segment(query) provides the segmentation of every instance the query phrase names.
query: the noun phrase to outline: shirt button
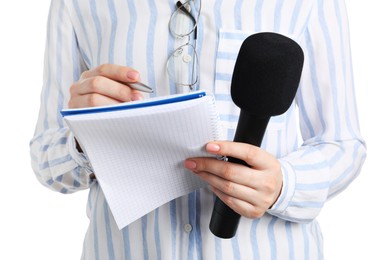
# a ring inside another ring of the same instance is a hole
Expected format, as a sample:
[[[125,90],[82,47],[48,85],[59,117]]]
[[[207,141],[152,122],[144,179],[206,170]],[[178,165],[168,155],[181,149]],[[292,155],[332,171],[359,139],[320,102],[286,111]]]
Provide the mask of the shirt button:
[[[192,225],[188,224],[184,225],[184,231],[188,233],[190,233],[192,230]]]
[[[186,53],[183,57],[183,62],[188,63],[190,63],[192,59],[191,55],[187,54]]]

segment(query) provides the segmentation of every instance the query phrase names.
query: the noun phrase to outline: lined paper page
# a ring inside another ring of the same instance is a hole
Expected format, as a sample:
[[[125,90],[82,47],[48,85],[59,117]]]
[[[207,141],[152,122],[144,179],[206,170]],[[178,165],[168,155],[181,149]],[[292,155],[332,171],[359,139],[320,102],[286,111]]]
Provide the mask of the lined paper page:
[[[220,135],[218,118],[213,97],[205,96],[196,99],[175,103],[149,107],[111,112],[66,116],[65,120],[82,146],[90,161],[98,181],[101,186],[116,222],[120,229],[158,207],[174,199],[187,194],[206,185],[201,180],[186,170],[183,166],[184,159],[191,157],[211,156],[204,151],[204,145],[209,141],[219,139]]]

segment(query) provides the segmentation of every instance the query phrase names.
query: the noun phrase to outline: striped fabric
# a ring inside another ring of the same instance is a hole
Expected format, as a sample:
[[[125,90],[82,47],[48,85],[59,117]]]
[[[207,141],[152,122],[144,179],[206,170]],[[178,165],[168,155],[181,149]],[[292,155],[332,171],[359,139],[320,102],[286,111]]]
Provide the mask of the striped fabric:
[[[90,188],[87,211],[90,222],[85,238],[81,259],[235,259],[310,260],[323,259],[322,237],[320,228],[315,219],[325,202],[345,189],[358,174],[365,157],[365,144],[359,132],[351,65],[348,24],[344,0],[202,0],[202,10],[198,26],[197,50],[200,64],[200,81],[197,86],[215,94],[225,133],[225,140],[233,138],[239,111],[231,102],[229,90],[232,71],[239,47],[246,36],[256,32],[273,31],[287,36],[298,42],[305,51],[305,64],[300,86],[293,106],[283,115],[272,118],[261,146],[279,159],[283,170],[283,190],[276,204],[262,217],[254,220],[242,218],[236,237],[230,240],[215,238],[208,229],[214,198],[210,189],[202,189],[170,202],[151,212],[122,230],[118,230],[99,184],[89,179],[91,168],[86,157],[76,151],[73,136],[62,120],[59,111],[67,106],[70,85],[79,78],[83,71],[105,63],[124,64],[135,68],[140,72],[142,81],[156,88],[155,95],[175,94],[177,90],[173,80],[168,78],[166,67],[167,58],[174,49],[184,43],[182,39],[176,39],[169,33],[168,24],[171,14],[175,9],[175,0],[52,0],[49,17],[41,108],[35,134],[31,142],[32,165],[37,177],[42,184],[53,190],[64,193],[70,193]]]

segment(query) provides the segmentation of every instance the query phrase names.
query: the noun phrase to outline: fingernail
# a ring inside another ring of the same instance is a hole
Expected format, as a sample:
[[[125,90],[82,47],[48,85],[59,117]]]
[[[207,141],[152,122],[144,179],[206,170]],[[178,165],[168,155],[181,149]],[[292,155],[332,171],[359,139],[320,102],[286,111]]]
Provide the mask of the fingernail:
[[[127,71],[127,76],[130,80],[137,81],[139,77],[139,73],[136,71],[129,71],[128,73]]]
[[[206,147],[207,151],[212,152],[216,152],[220,151],[220,146],[216,144],[212,143],[208,143]]]
[[[186,160],[184,164],[184,166],[188,169],[192,170],[196,168],[197,165],[195,161],[190,160]]]
[[[131,99],[132,101],[143,100],[143,98],[142,94],[137,93],[133,93],[131,97]]]

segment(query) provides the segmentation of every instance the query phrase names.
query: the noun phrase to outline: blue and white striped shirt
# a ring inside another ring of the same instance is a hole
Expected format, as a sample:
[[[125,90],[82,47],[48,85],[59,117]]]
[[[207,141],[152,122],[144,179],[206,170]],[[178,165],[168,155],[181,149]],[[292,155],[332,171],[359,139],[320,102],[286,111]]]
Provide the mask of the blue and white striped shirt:
[[[58,112],[67,106],[70,85],[78,79],[83,71],[105,63],[121,64],[133,67],[140,72],[142,81],[156,88],[155,95],[176,94],[176,87],[169,79],[166,70],[167,57],[181,42],[169,33],[168,23],[175,6],[175,0],[84,0],[52,0],[49,17],[41,107],[34,137],[31,142],[32,166],[40,182],[51,189],[64,193],[70,193],[90,188],[87,211],[90,222],[85,238],[82,259],[261,259],[283,260],[323,259],[323,251],[321,230],[315,219],[325,202],[345,189],[358,174],[365,158],[365,144],[359,132],[352,72],[347,15],[344,0],[203,0],[201,16],[198,22],[197,50],[200,64],[200,80],[198,87],[214,93],[227,139],[232,139],[239,112],[230,99],[230,80],[238,50],[245,37],[256,32],[272,31],[288,36],[300,44],[305,54],[305,63],[300,85],[294,104],[285,114],[271,119],[261,147],[275,155],[281,162],[283,173],[283,189],[278,201],[263,217],[254,220],[242,218],[235,238],[228,240],[216,238],[208,229],[214,198],[210,189],[202,189],[167,203],[121,230],[117,227],[98,182],[90,180],[90,167],[87,159],[75,149],[73,136]]]

